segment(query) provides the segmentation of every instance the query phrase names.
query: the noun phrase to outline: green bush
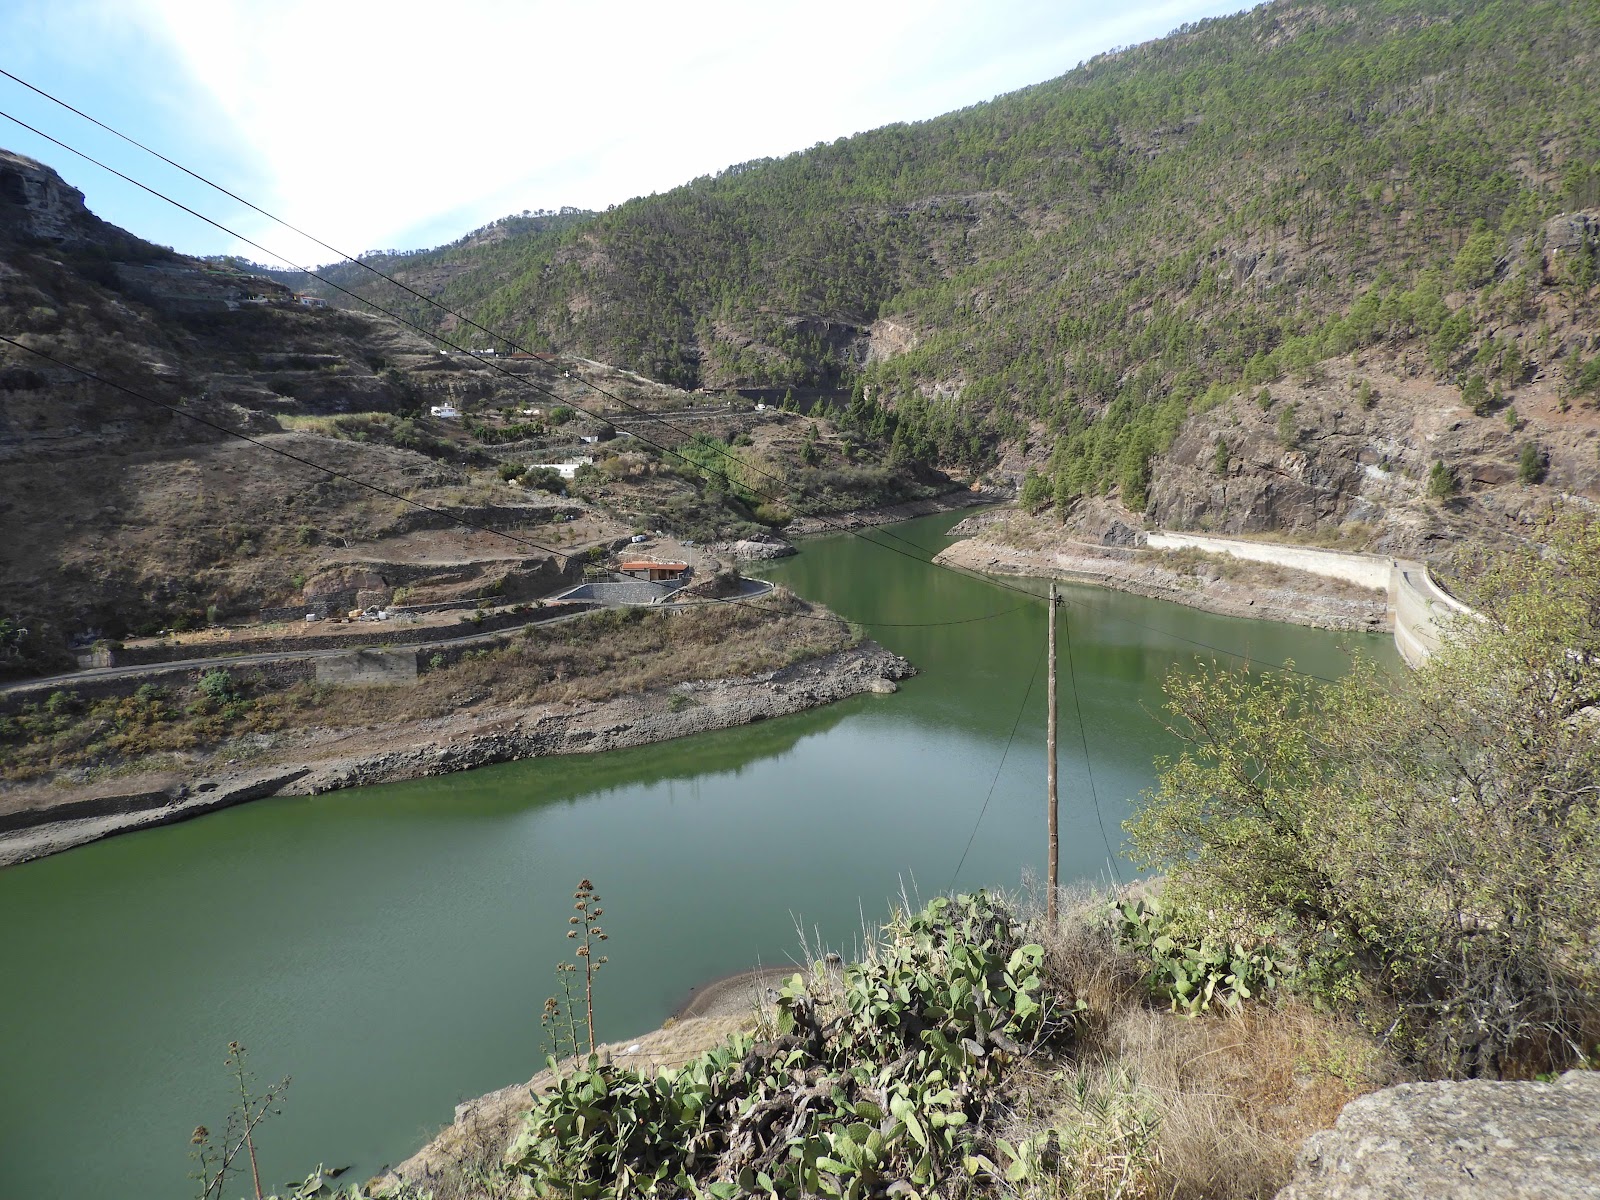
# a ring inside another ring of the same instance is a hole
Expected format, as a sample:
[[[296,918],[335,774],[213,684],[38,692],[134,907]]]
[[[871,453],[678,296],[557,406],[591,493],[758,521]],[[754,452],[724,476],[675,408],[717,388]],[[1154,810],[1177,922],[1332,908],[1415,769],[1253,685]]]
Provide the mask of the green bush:
[[[1258,947],[1248,947],[1240,941],[1219,941],[1203,936],[1196,940],[1174,922],[1170,911],[1158,900],[1141,900],[1116,904],[1114,913],[1119,941],[1153,962],[1145,981],[1154,995],[1176,1010],[1193,1016],[1209,1008],[1237,1008],[1240,1002],[1277,986],[1284,969],[1278,957]]]
[[[1543,532],[1546,543],[1462,569],[1479,583],[1473,600],[1482,620],[1461,620],[1421,670],[1399,679],[1365,664],[1334,686],[1291,674],[1175,673],[1167,683],[1169,707],[1188,746],[1178,761],[1163,763],[1158,791],[1147,794],[1129,827],[1141,864],[1170,873],[1166,897],[1181,927],[1220,943],[1270,940],[1317,973],[1326,994],[1351,1000],[1360,1014],[1423,1070],[1462,1075],[1498,1074],[1517,1062],[1568,1062],[1600,1018],[1600,947],[1592,933],[1600,902],[1600,745],[1585,714],[1600,695],[1600,524],[1573,517]]]
[[[1281,408],[1277,421],[1277,437],[1280,444],[1287,449],[1292,449],[1299,445],[1300,429],[1296,405],[1290,404]]]
[[[781,990],[778,1039],[758,1044],[742,1037],[675,1070],[647,1076],[590,1060],[539,1101],[507,1160],[535,1194],[571,1196],[865,1196],[882,1194],[898,1181],[924,1195],[962,1179],[1003,1173],[978,1142],[972,1124],[991,1103],[1004,1066],[1047,1037],[1068,1033],[1079,1006],[1042,995],[1042,947],[1023,943],[1010,912],[981,894],[933,901],[922,913],[892,920],[870,960],[845,968],[841,995],[825,1005],[798,974]],[[745,1137],[751,1129],[785,1133]]]
[[[1436,460],[1431,467],[1427,480],[1426,490],[1429,498],[1437,500],[1447,499],[1455,495],[1459,489],[1458,481],[1454,472],[1441,461]]]
[[[521,480],[524,487],[557,495],[564,495],[567,491],[567,482],[556,470],[549,468],[530,468],[521,473]]]
[[[1520,482],[1525,485],[1532,485],[1542,482],[1547,472],[1546,457],[1534,443],[1528,443],[1523,446],[1519,456],[1518,477]]]
[[[197,688],[202,696],[217,703],[224,703],[235,698],[237,693],[232,677],[225,670],[212,670],[203,674],[197,684]]]
[[[1029,512],[1035,512],[1052,501],[1050,480],[1030,466],[1026,471],[1019,496],[1019,506]]]

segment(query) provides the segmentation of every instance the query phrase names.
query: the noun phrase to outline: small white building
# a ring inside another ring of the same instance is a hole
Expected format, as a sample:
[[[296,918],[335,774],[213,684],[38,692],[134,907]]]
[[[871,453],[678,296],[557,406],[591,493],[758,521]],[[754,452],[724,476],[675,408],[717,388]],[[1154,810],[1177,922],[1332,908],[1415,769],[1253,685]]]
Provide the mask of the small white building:
[[[594,459],[585,457],[573,459],[562,463],[531,464],[528,470],[548,470],[557,472],[562,479],[569,480],[574,479],[578,469],[583,466],[592,465]]]
[[[430,406],[430,416],[442,419],[459,419],[462,414],[452,403],[447,402],[441,405]]]
[[[328,301],[322,297],[306,294],[296,294],[295,299],[303,306],[315,308],[324,308],[328,307]]]

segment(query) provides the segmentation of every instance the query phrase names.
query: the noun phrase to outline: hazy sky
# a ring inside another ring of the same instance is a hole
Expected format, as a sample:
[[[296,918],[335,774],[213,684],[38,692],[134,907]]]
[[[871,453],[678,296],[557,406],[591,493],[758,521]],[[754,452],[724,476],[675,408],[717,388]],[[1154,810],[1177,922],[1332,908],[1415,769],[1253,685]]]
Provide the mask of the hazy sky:
[[[546,3],[542,0],[462,0],[453,4],[364,0],[0,0],[0,65],[345,251],[438,244],[507,213],[566,205],[601,209],[749,159],[782,154],[895,121],[924,119],[1059,75],[1098,52],[1162,35],[1183,23],[1243,8],[1237,0],[1128,0],[1121,4],[1034,0],[857,0]],[[94,155],[296,262],[325,262],[330,256],[0,76],[0,110]],[[96,213],[147,238],[192,253],[261,253],[0,118],[0,146],[46,161],[83,192]]]

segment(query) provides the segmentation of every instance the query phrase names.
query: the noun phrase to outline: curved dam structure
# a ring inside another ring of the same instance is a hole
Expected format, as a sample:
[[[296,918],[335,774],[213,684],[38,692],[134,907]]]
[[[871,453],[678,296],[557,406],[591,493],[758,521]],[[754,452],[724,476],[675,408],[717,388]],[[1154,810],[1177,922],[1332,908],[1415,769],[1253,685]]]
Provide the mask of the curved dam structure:
[[[1476,613],[1443,589],[1433,578],[1425,562],[1393,559],[1383,556],[1324,550],[1307,547],[1184,533],[1152,532],[1145,543],[1151,549],[1169,550],[1192,549],[1275,565],[1337,579],[1388,593],[1388,616],[1399,653],[1414,670],[1441,646],[1448,623]]]

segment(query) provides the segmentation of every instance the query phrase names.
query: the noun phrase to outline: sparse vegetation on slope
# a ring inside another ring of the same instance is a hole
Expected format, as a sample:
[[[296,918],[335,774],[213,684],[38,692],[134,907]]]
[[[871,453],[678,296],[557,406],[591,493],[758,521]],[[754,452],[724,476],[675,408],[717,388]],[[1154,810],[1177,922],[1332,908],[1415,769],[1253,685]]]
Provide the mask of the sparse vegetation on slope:
[[[508,240],[452,278],[450,300],[511,337],[601,356],[680,384],[842,386],[857,377],[946,463],[990,459],[999,443],[1028,444],[1066,496],[1117,489],[1128,507],[1142,510],[1157,462],[1189,415],[1239,388],[1317,373],[1319,361],[1372,347],[1409,358],[1409,369],[1505,399],[1539,373],[1559,371],[1580,389],[1593,323],[1595,231],[1582,217],[1552,234],[1548,219],[1600,204],[1594,59],[1600,27],[1587,5],[1489,3],[1462,8],[1437,0],[1372,0],[1333,8],[1283,0],[1086,63],[1063,77],[931,121],[885,128],[774,160],[758,160],[621,207],[552,236]],[[1540,252],[1560,241],[1559,263],[1547,271]]]

